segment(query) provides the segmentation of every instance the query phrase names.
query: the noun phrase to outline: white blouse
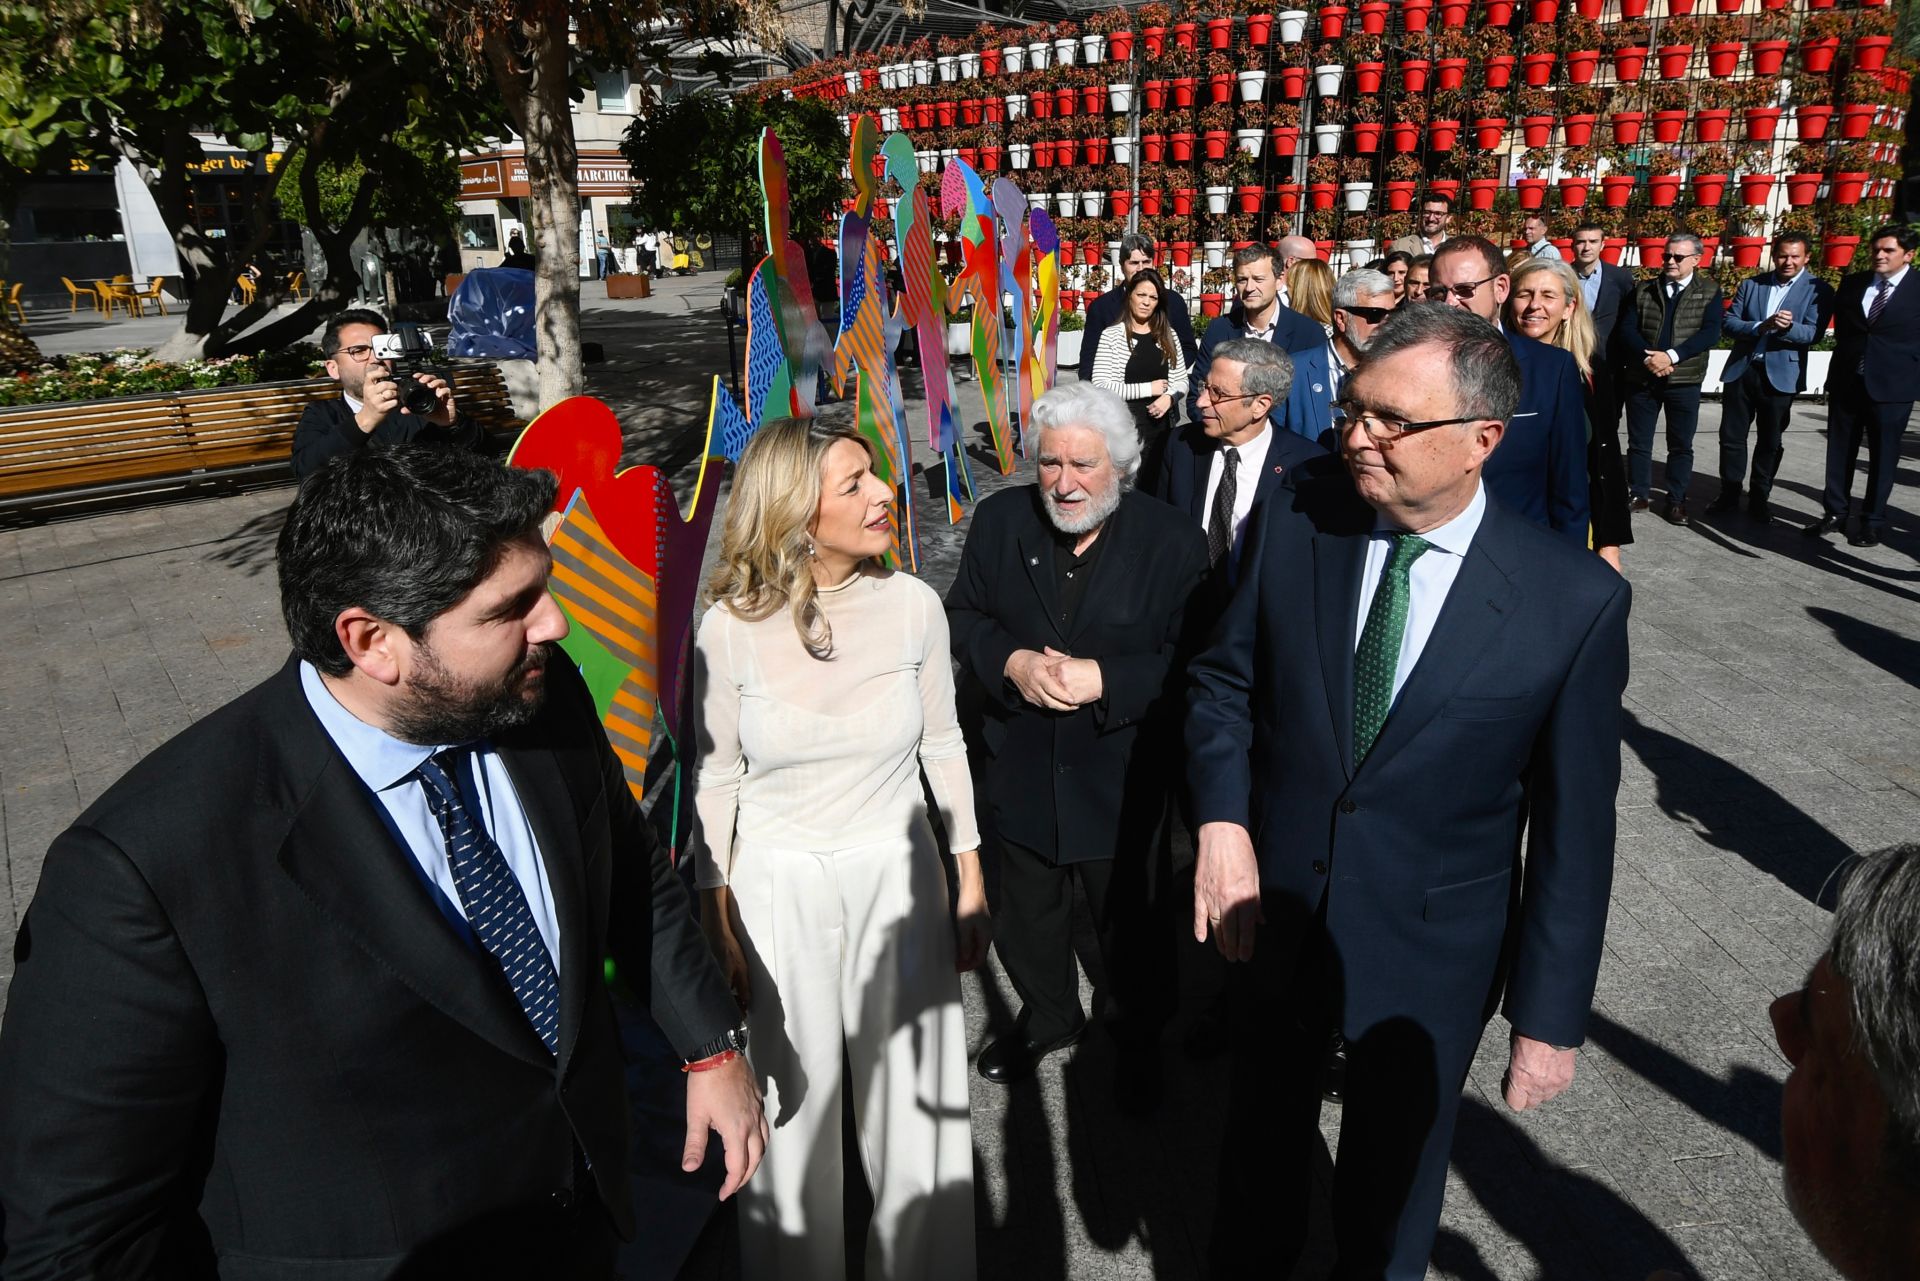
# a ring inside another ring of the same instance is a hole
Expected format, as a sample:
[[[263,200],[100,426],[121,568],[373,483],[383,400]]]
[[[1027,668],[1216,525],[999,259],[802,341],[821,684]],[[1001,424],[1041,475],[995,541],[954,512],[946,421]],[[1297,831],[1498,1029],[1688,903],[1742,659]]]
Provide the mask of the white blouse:
[[[693,689],[698,709],[694,848],[699,889],[727,884],[736,839],[821,853],[906,834],[924,807],[923,767],[954,851],[978,849],[972,786],[956,710],[948,626],[941,600],[930,587],[907,573],[862,573],[817,594],[818,605],[831,627],[832,656],[819,660],[807,652],[786,608],[758,621],[744,621],[719,602],[706,611],[696,638]]]

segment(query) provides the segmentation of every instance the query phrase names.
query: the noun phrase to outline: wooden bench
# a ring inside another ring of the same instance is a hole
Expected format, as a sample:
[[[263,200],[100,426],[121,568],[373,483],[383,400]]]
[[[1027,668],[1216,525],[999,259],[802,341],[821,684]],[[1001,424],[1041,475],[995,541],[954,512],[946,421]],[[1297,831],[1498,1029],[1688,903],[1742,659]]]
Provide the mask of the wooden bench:
[[[339,384],[330,379],[313,379],[0,409],[0,508],[32,508],[53,502],[139,492],[174,485],[233,479],[251,473],[289,472],[293,433],[308,403],[340,397]],[[492,442],[517,434],[525,423],[516,417],[499,367],[485,363],[452,365],[449,376],[460,411],[480,423]]]

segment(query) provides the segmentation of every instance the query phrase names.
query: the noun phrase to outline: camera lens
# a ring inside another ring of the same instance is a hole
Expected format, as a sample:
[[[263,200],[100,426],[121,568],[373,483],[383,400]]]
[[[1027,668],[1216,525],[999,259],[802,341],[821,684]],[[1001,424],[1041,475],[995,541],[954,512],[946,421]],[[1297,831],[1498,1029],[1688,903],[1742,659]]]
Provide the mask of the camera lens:
[[[434,389],[422,382],[409,377],[402,380],[399,385],[402,401],[408,412],[417,416],[427,416],[436,411],[439,403]]]

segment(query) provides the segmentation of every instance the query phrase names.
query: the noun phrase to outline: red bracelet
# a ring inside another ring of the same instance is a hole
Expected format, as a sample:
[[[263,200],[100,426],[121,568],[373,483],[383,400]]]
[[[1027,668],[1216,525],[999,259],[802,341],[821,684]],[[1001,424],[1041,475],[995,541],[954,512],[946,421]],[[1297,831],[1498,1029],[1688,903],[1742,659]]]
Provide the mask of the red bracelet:
[[[728,1062],[740,1057],[739,1052],[733,1049],[728,1049],[709,1057],[684,1064],[682,1071],[688,1073],[703,1072],[713,1070]]]

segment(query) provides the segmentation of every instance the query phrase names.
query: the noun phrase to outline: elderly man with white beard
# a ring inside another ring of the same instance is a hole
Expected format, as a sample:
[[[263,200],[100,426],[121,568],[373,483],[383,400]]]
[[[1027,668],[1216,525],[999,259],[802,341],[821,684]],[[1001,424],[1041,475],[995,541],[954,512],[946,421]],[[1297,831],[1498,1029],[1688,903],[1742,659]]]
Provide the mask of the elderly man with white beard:
[[[1040,396],[1032,410],[1039,483],[1000,491],[979,504],[946,605],[978,772],[983,839],[999,856],[996,950],[1024,1004],[1017,1022],[981,1051],[980,1075],[1001,1085],[1027,1078],[1045,1055],[1078,1041],[1085,1027],[1071,943],[1072,880],[1077,877],[1089,902],[1107,976],[1098,1006],[1119,1050],[1121,1102],[1148,1111],[1159,1097],[1158,1039],[1171,1010],[1175,933],[1158,900],[1166,881],[1167,821],[1179,733],[1178,686],[1188,598],[1209,568],[1205,538],[1185,514],[1132,487],[1142,448],[1130,413],[1121,397],[1089,384],[1067,384]]]

